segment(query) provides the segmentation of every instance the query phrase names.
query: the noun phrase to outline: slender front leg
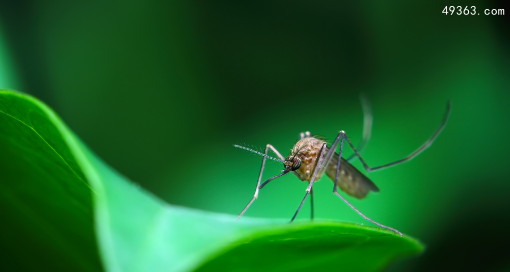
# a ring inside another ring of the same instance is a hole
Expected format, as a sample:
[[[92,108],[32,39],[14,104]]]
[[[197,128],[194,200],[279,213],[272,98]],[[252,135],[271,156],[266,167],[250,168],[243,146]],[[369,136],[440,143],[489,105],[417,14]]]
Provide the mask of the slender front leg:
[[[313,190],[313,186],[310,190],[311,207],[311,219],[313,222],[314,216],[314,203]]]
[[[267,180],[261,185],[260,184],[261,178],[262,176],[265,163],[268,150],[269,149],[273,151],[277,156],[283,160],[284,159],[282,155],[271,145],[267,144],[264,152],[264,156],[262,157],[262,161],[258,179],[257,184],[254,195],[250,201],[238,216],[236,219],[237,220],[240,218],[252,203],[258,196],[259,189],[260,189],[266,184],[270,181],[283,175],[289,172],[287,171],[283,171],[278,175],[274,176]]]
[[[312,178],[306,190],[306,191],[305,195],[298,208],[291,220],[290,222],[293,222],[304,202],[309,193],[311,192],[313,184],[315,180],[316,174],[321,166],[321,161],[322,161],[325,148],[326,144],[323,144],[318,154],[318,156],[316,160],[314,165]],[[312,220],[313,218],[313,202],[312,204]]]
[[[296,217],[306,198],[310,192],[313,184],[313,182],[309,182],[309,184],[306,190],[306,191],[305,195],[300,204],[297,210],[293,216],[290,222],[294,222],[293,221]]]

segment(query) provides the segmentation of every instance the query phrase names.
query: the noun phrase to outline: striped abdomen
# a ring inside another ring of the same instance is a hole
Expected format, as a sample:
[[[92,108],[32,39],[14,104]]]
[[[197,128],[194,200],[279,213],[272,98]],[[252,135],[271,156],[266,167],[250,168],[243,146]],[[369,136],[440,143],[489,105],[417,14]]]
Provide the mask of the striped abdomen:
[[[340,158],[341,160],[340,169],[338,173],[338,177],[337,186],[343,191],[350,195],[360,199],[365,197],[369,191],[379,192],[379,190],[375,184],[367,177],[354,167],[348,162],[344,159]],[[335,153],[327,166],[326,171],[326,175],[334,182],[335,177],[336,173],[336,169],[338,162],[338,154]]]

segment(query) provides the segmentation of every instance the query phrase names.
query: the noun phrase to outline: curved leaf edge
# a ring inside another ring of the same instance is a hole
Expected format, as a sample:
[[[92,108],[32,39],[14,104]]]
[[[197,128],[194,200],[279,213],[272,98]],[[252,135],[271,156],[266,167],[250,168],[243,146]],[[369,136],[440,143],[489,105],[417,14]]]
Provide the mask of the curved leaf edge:
[[[218,218],[232,217],[232,224],[238,224],[237,226],[242,231],[232,236],[229,243],[220,243],[212,246],[203,261],[197,264],[196,268],[200,267],[216,257],[236,248],[239,244],[243,244],[255,239],[270,235],[279,235],[298,230],[308,230],[310,231],[319,226],[343,227],[349,229],[360,229],[369,230],[381,235],[398,235],[386,230],[368,226],[349,223],[342,223],[330,221],[298,222],[291,224],[281,224],[287,221],[282,219],[271,219],[245,218],[238,222],[233,221],[234,216],[224,214]],[[86,148],[49,106],[34,97],[12,90],[0,90],[0,95],[10,95],[25,99],[38,106],[42,111],[46,113],[49,119],[55,126],[60,133],[91,185],[93,192],[94,205],[106,198],[104,189],[101,183],[101,179],[91,163],[87,153]],[[102,245],[99,249],[103,264],[107,263],[107,259],[115,257],[109,256],[112,251],[107,249],[109,247],[113,248],[112,243],[108,237],[101,237],[98,242]],[[166,209],[180,210],[182,211],[197,212],[203,215],[217,217],[220,213],[207,212],[173,205],[165,203],[158,199],[149,192],[144,191],[158,202],[163,203]],[[405,235],[402,239],[406,239],[415,246],[417,254],[423,250],[423,245],[416,240]],[[101,215],[96,212],[95,214],[96,228],[100,228],[98,222],[101,220],[108,220],[105,215]],[[121,271],[120,267],[104,266],[110,270]]]

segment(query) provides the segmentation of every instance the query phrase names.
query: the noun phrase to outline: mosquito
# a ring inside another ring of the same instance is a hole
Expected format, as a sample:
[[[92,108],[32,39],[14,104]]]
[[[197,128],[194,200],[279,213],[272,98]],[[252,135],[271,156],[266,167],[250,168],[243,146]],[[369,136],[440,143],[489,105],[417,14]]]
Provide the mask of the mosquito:
[[[258,154],[262,156],[262,162],[254,195],[250,201],[238,216],[236,220],[240,218],[258,196],[260,190],[271,181],[292,171],[300,180],[309,182],[305,195],[290,222],[294,220],[308,195],[310,195],[311,203],[311,220],[314,216],[313,195],[312,185],[321,178],[324,173],[334,182],[333,193],[337,196],[364,219],[380,227],[394,232],[403,237],[402,233],[395,229],[381,224],[369,218],[362,213],[338,193],[337,187],[349,195],[359,199],[365,198],[369,191],[379,192],[378,187],[367,177],[348,162],[358,157],[367,173],[389,167],[410,160],[429,147],[444,127],[448,119],[450,111],[450,101],[447,102],[446,109],[441,123],[429,139],[416,150],[406,157],[396,161],[375,167],[369,167],[360,155],[371,135],[372,117],[369,101],[362,95],[361,99],[364,116],[363,136],[357,150],[353,145],[343,130],[339,132],[332,144],[328,147],[326,141],[309,133],[311,132],[300,133],[300,138],[291,150],[290,154],[285,158],[270,144],[266,145],[264,153],[259,152],[250,148],[238,145],[233,146]],[[262,176],[266,159],[270,159],[283,163],[284,169],[278,174],[261,183]],[[344,139],[355,153],[346,159],[341,157],[343,149]],[[276,154],[277,159],[268,155],[269,150]],[[334,151],[339,146],[338,154]]]

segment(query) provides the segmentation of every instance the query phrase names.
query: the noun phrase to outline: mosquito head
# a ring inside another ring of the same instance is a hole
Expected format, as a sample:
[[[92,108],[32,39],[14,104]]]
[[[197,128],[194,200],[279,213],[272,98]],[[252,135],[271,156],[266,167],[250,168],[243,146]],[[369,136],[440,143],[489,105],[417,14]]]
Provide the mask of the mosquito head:
[[[290,156],[286,158],[287,159],[283,162],[284,164],[285,170],[290,171],[294,171],[300,168],[301,164],[301,160],[298,157],[294,156]]]

